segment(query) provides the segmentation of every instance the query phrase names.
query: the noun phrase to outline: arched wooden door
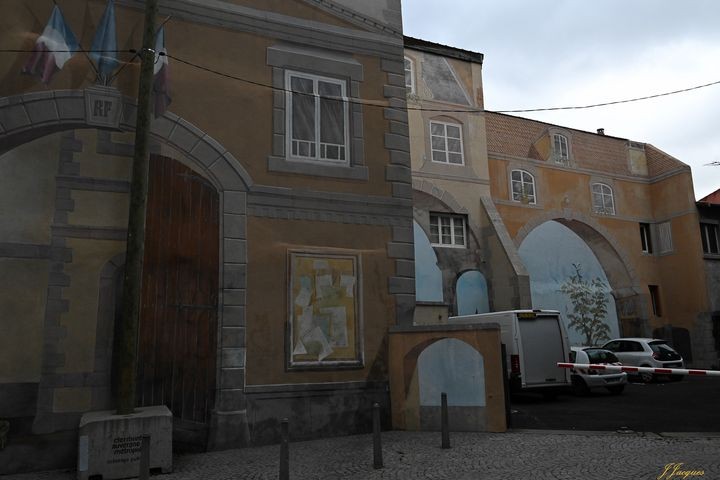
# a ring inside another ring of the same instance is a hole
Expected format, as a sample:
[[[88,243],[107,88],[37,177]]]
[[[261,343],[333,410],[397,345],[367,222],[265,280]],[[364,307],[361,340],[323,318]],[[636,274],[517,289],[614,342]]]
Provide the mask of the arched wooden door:
[[[176,442],[204,449],[215,391],[219,256],[219,202],[217,190],[206,180],[187,167],[171,158],[153,155],[151,159],[147,214],[139,345],[137,400],[138,406],[165,405],[174,413],[174,438]]]

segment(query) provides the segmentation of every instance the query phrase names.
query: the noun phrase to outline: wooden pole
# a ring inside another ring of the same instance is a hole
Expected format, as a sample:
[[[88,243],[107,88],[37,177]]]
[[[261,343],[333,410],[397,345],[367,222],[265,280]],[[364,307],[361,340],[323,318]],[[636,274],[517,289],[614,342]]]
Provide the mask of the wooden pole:
[[[141,66],[138,93],[135,140],[131,186],[123,292],[121,323],[118,333],[119,338],[115,345],[117,350],[118,374],[116,379],[117,405],[117,414],[122,415],[134,413],[137,366],[138,333],[142,280],[149,165],[149,134],[151,119],[151,101],[153,73],[155,56],[154,52],[156,32],[155,21],[158,9],[158,0],[145,0],[145,21],[142,51],[140,52]]]

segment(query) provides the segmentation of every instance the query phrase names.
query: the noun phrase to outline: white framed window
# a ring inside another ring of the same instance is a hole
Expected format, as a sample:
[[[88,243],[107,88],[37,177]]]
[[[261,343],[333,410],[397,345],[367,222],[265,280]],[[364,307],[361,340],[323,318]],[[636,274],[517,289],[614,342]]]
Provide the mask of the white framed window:
[[[511,182],[512,200],[518,202],[530,204],[536,204],[536,193],[534,176],[525,170],[512,170],[511,175]]]
[[[414,61],[410,58],[406,56],[404,59],[405,85],[408,93],[412,94],[416,94],[415,72],[415,68]]]
[[[430,241],[433,246],[454,247],[464,248],[466,245],[466,224],[465,217],[461,215],[442,214],[430,213]]]
[[[289,157],[297,160],[329,162],[335,164],[349,165],[348,131],[348,109],[346,92],[347,88],[346,82],[338,79],[287,70],[285,75],[287,94],[286,120]]]
[[[701,223],[700,226],[703,251],[705,254],[720,255],[720,237],[718,224],[708,223]]]
[[[569,151],[569,147],[568,140],[566,136],[561,134],[553,134],[553,154],[556,164],[569,165],[570,160]]]
[[[615,211],[613,191],[609,185],[602,183],[595,183],[591,185],[592,193],[593,212],[606,215],[615,215]]]
[[[431,145],[432,162],[460,165],[464,165],[462,134],[462,128],[459,124],[436,121],[430,121]]]

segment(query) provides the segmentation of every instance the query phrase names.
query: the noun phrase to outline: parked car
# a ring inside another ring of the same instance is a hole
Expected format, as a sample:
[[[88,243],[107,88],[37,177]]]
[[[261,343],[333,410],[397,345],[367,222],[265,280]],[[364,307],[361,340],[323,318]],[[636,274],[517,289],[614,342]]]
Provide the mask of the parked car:
[[[606,372],[598,370],[579,368],[573,368],[571,371],[571,379],[573,390],[578,394],[583,395],[588,394],[590,390],[600,388],[606,388],[611,394],[621,394],[627,383],[627,374],[623,372]],[[571,363],[586,364],[598,364],[621,365],[617,357],[611,351],[596,347],[571,347],[570,358]]]
[[[684,368],[684,362],[682,356],[671,347],[665,340],[648,338],[618,338],[607,342],[601,347],[613,352],[622,363],[626,365],[645,367],[662,368]],[[638,374],[642,381],[647,383],[653,381],[656,376],[651,373],[643,372]],[[677,381],[682,380],[683,375],[669,375],[670,380]]]

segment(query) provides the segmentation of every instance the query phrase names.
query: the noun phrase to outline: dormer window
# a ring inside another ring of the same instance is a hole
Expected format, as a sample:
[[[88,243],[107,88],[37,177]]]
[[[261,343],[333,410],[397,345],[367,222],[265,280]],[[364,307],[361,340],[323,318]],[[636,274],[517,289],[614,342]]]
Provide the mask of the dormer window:
[[[564,135],[560,134],[553,134],[553,156],[555,160],[555,163],[568,166],[570,162],[568,138]]]
[[[414,61],[408,57],[404,57],[405,86],[409,94],[415,94],[415,74]]]

